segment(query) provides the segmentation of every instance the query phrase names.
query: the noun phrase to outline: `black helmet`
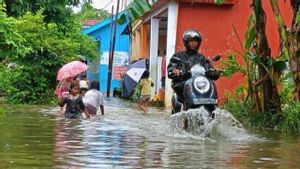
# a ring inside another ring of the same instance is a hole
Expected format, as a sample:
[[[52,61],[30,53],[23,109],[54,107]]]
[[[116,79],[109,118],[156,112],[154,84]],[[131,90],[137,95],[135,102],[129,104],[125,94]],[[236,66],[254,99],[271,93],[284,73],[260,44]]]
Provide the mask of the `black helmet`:
[[[191,29],[192,30],[188,30],[184,32],[183,37],[184,46],[185,46],[187,50],[191,50],[189,46],[188,42],[193,39],[197,40],[199,43],[197,49],[198,50],[200,46],[202,40],[202,36],[201,35],[198,31]]]
[[[188,30],[184,32],[183,36],[183,40],[184,42],[188,42],[189,40],[194,39],[199,41],[199,44],[202,40],[202,37],[200,33],[198,31],[194,30]]]

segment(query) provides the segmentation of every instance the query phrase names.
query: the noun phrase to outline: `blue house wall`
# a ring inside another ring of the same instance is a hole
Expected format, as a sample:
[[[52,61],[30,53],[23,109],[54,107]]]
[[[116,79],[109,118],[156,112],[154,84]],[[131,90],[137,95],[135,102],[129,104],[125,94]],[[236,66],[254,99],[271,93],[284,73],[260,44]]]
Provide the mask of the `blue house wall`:
[[[87,73],[87,76],[88,80],[99,80],[100,84],[100,88],[101,92],[106,92],[107,90],[108,74],[108,55],[110,48],[110,41],[111,33],[110,35],[111,18],[108,18],[95,25],[92,26],[82,31],[85,34],[93,37],[94,39],[99,41],[99,61],[100,59],[99,73],[95,74],[91,73],[88,69]],[[120,25],[118,23],[116,31],[115,52],[114,65],[120,64],[120,59],[118,62],[116,59],[116,53],[119,53],[119,56],[123,56],[129,58],[126,60],[129,60],[130,40],[128,35],[121,35],[122,31],[123,32],[127,25],[127,22],[126,24]],[[118,80],[113,79],[113,73],[112,75],[112,81],[110,90],[112,91],[114,87],[120,87],[120,81]],[[126,65],[125,63],[122,65]]]

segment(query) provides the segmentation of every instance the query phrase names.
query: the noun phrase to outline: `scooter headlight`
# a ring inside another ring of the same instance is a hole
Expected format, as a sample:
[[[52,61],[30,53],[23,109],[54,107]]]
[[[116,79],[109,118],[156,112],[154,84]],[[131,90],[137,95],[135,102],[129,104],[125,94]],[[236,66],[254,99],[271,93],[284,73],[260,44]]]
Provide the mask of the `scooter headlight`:
[[[202,94],[203,94],[209,91],[210,87],[210,84],[207,78],[200,76],[202,77],[197,77],[194,81],[194,86],[197,91]]]

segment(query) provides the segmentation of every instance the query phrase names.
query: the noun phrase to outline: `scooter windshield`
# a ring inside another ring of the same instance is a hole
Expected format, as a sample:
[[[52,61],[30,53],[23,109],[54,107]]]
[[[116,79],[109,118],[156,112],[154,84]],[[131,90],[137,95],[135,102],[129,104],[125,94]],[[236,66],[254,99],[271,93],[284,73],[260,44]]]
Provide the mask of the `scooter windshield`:
[[[191,69],[191,73],[192,77],[198,76],[201,75],[205,75],[205,68],[199,64],[194,65]]]

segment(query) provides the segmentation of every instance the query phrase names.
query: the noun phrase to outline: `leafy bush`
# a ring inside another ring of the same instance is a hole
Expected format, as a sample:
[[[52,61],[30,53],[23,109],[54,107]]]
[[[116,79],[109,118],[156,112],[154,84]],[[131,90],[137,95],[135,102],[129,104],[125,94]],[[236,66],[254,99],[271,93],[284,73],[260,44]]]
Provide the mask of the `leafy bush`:
[[[282,133],[293,134],[300,134],[300,103],[298,102],[290,102],[289,104],[285,104],[282,106],[283,112],[283,119],[284,120],[280,121],[280,128],[282,132]]]
[[[6,98],[8,102],[15,103],[50,103],[53,99],[53,89],[48,87],[49,81],[50,80],[42,76],[35,76],[31,74],[33,68],[31,67],[19,66],[17,68],[13,69],[7,69],[3,64],[1,65],[0,66],[1,76],[0,80],[4,83],[1,83],[0,87],[5,93]]]
[[[28,12],[23,16],[17,19],[8,17],[0,11],[0,15],[4,17],[0,19],[0,37],[4,37],[4,41],[0,42],[0,57],[2,73],[0,77],[1,83],[0,88],[4,93],[10,102],[17,103],[49,103],[53,97],[53,92],[56,85],[56,74],[59,68],[65,63],[69,61],[79,59],[79,55],[82,55],[88,58],[93,59],[97,57],[97,44],[90,38],[80,34],[80,25],[73,23],[71,31],[66,34],[60,31],[55,23],[44,23],[44,17],[41,10],[34,15]],[[15,69],[8,70],[5,65],[12,62],[17,64],[17,68]]]
[[[227,58],[226,60],[222,60],[223,67],[222,70],[222,76],[229,77],[229,78],[233,76],[234,74],[238,72],[244,74],[244,75],[246,74],[246,70],[245,66],[243,66],[237,62],[237,59],[235,54],[233,53],[228,53]]]
[[[237,90],[235,93],[225,93],[225,100],[222,107],[232,113],[243,125],[253,129],[263,129],[279,130],[283,133],[288,134],[300,134],[300,103],[295,101],[290,101],[282,104],[282,112],[276,114],[269,112],[259,113],[261,112],[255,112],[254,105],[255,103],[251,100],[249,100],[246,103]],[[287,97],[282,100],[289,100]]]

